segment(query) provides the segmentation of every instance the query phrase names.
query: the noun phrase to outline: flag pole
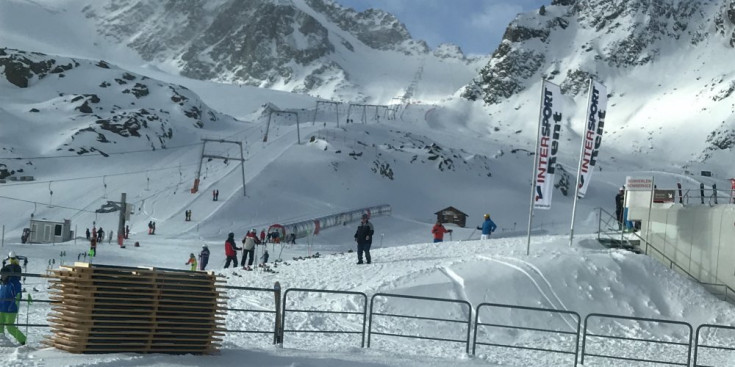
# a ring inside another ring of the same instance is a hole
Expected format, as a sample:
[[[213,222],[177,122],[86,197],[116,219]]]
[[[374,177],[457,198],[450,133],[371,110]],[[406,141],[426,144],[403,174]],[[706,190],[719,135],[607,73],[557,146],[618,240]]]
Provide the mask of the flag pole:
[[[588,96],[588,101],[585,110],[585,123],[583,127],[582,142],[580,150],[580,157],[576,179],[575,191],[573,200],[573,204],[571,222],[569,245],[571,248],[573,245],[574,227],[580,184],[581,173],[584,156],[585,147],[587,130],[588,130],[589,114],[588,110],[590,105],[592,96],[593,80],[592,78],[589,79]]]
[[[535,152],[533,156],[534,162],[531,183],[531,192],[529,208],[529,216],[527,234],[527,241],[526,256],[530,255],[530,249],[531,233],[533,214],[534,203],[536,184],[537,183],[536,178],[538,167],[539,147],[540,139],[541,119],[543,112],[544,100],[545,94],[544,92],[545,80],[542,79],[541,95],[538,122],[538,126],[536,135],[537,139],[536,138]]]

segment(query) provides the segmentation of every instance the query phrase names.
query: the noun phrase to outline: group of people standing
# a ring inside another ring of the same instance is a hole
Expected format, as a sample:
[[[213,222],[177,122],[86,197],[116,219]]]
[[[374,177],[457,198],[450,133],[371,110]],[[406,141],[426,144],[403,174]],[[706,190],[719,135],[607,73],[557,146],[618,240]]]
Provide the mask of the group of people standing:
[[[230,232],[226,241],[225,242],[225,253],[226,257],[225,268],[227,268],[232,264],[233,268],[238,265],[237,253],[238,249],[243,251],[240,266],[245,270],[252,270],[252,266],[255,258],[255,245],[263,243],[258,237],[256,229],[253,229],[248,232],[242,240],[242,247],[237,246],[234,239],[234,233]]]
[[[148,234],[150,235],[154,235],[155,233],[156,227],[156,223],[152,221],[149,221],[148,226]]]
[[[210,252],[208,248],[208,245],[204,244],[198,256],[198,262],[197,257],[194,253],[190,253],[189,259],[184,265],[190,265],[190,270],[193,271],[200,270],[205,271],[208,263]]]
[[[235,267],[238,265],[237,251],[243,251],[243,253],[240,265],[244,270],[252,270],[251,267],[255,259],[255,245],[265,243],[266,236],[264,231],[260,231],[260,237],[258,237],[256,229],[251,229],[241,241],[243,247],[238,247],[235,241],[234,233],[230,232],[225,242],[225,252],[226,260],[224,268]],[[357,264],[372,264],[372,259],[370,250],[374,233],[374,226],[369,220],[369,214],[362,214],[360,223],[354,235],[354,239],[357,244]],[[492,221],[489,214],[484,214],[484,223],[476,228],[482,231],[481,239],[486,240],[497,229],[497,225]],[[434,242],[442,242],[444,234],[454,232],[450,229],[446,229],[440,221],[437,221],[431,231],[434,237]],[[190,261],[186,264],[196,264],[196,260],[193,253],[190,256]],[[273,236],[269,233],[267,239],[275,243]],[[209,251],[207,248],[206,258],[208,259]],[[267,250],[263,257],[267,258]],[[192,265],[193,271],[196,265]],[[200,270],[204,270],[203,266]]]
[[[89,240],[93,238],[99,241],[103,241],[105,237],[104,238],[104,233],[105,233],[102,227],[101,226],[98,230],[94,225],[92,230],[91,232],[89,228],[87,228],[85,233],[86,235],[86,239]],[[110,238],[110,242],[112,237],[112,232],[111,230],[109,234]]]
[[[481,230],[481,240],[489,239],[490,235],[497,229],[497,225],[492,221],[489,214],[484,214],[484,220],[482,224],[475,229]],[[440,220],[437,220],[431,231],[434,239],[433,243],[443,242],[443,237],[445,233],[450,233],[450,237],[453,230],[444,227]]]

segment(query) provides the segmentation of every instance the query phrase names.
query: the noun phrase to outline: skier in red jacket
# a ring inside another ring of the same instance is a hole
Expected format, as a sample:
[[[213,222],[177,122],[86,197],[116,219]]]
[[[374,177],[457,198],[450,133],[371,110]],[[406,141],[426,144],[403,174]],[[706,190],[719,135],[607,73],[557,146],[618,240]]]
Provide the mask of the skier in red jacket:
[[[232,262],[233,267],[236,267],[238,263],[237,258],[237,250],[241,250],[241,248],[237,247],[234,238],[234,233],[230,232],[227,239],[225,243],[225,253],[227,259],[224,268],[228,268]]]
[[[437,221],[435,225],[434,225],[432,229],[432,233],[434,238],[434,243],[441,242],[443,242],[443,239],[444,233],[452,233],[452,229],[448,230],[444,227],[440,221]]]

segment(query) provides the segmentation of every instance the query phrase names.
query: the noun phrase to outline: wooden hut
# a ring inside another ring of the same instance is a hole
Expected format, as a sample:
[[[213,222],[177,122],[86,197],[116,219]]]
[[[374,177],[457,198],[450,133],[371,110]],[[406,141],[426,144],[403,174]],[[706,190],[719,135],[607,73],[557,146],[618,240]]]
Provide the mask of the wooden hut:
[[[451,206],[450,206],[435,213],[437,217],[437,221],[444,223],[453,223],[460,227],[465,227],[466,222],[467,214]]]

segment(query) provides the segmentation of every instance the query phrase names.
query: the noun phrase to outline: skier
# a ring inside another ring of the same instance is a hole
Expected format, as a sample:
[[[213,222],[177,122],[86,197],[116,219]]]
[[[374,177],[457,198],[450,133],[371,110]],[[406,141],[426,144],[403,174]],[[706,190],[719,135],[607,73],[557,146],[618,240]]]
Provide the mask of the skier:
[[[243,254],[241,264],[244,270],[252,270],[251,266],[253,263],[254,259],[255,245],[261,243],[257,237],[255,228],[251,230],[247,232],[246,236],[242,239],[243,247]],[[247,261],[247,267],[246,264],[246,259]]]
[[[262,263],[264,267],[269,258],[269,254],[267,250],[268,249],[264,250],[264,254],[261,257]]]
[[[490,219],[490,215],[488,214],[484,214],[484,221],[481,226],[476,227],[478,230],[482,230],[481,240],[484,240],[489,239],[491,233],[495,231],[497,227],[495,223]]]
[[[90,238],[90,231],[88,227],[86,230],[86,239],[89,240]]]
[[[195,257],[194,253],[190,253],[190,255],[189,259],[185,265],[191,265],[190,271],[196,271],[197,269],[197,264],[196,255]]]
[[[12,250],[8,256],[9,263],[1,268],[0,272],[14,274],[3,274],[0,278],[0,333],[4,334],[4,329],[7,328],[9,333],[23,346],[26,342],[26,337],[15,325],[15,323],[19,309],[19,304],[22,297],[22,287],[20,281],[20,276],[22,270],[19,264],[18,258]]]
[[[110,244],[113,238],[113,233],[115,233],[111,230],[109,233],[108,238],[108,244]]]
[[[210,252],[207,245],[205,244],[204,244],[201,251],[199,255],[199,258],[200,270],[205,270],[207,265]]]
[[[97,238],[99,241],[99,242],[103,243],[105,237],[104,236],[104,231],[102,227],[100,227],[97,233]]]
[[[148,233],[149,235],[152,234],[153,230],[153,222],[151,221],[149,221],[148,226]]]
[[[124,238],[127,239],[129,238],[129,225],[126,225],[125,230],[125,234]]]
[[[622,230],[623,222],[623,216],[624,194],[624,187],[620,187],[619,192],[616,194],[615,199],[615,203],[616,207],[615,211],[619,229]]]
[[[259,238],[261,242],[261,243],[265,243],[266,236],[264,228],[263,230],[261,230],[260,234],[260,238]]]
[[[92,257],[96,256],[97,240],[97,238],[96,237],[92,237],[90,240],[90,249],[88,254],[91,258]]]
[[[443,242],[443,239],[444,233],[452,233],[453,230],[447,230],[438,219],[436,223],[433,227],[431,231],[433,234],[434,239],[433,241],[434,243]]]
[[[363,251],[364,253],[367,264],[371,263],[370,249],[372,241],[372,237],[374,230],[372,223],[369,222],[367,214],[363,214],[362,217],[361,222],[357,229],[355,233],[354,238],[357,243],[357,252],[358,260],[357,264],[363,264]]]
[[[237,247],[234,241],[234,233],[230,232],[227,239],[225,243],[225,252],[227,260],[224,268],[228,268],[231,262],[234,268],[238,263],[237,256],[237,250],[241,250],[241,248]]]
[[[156,227],[156,223],[154,222],[152,222],[152,234],[155,234]]]

